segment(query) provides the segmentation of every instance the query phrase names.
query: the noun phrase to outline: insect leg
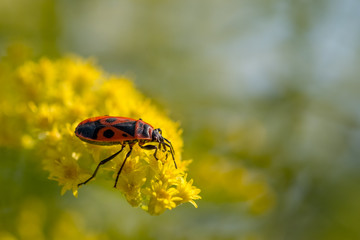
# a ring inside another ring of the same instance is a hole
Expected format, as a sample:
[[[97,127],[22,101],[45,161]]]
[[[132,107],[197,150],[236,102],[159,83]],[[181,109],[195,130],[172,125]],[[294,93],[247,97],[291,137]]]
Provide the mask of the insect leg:
[[[170,142],[170,141],[167,140],[170,144],[163,142],[159,143],[159,147],[158,147],[154,145],[147,145],[143,146],[140,144],[138,145],[142,148],[147,150],[151,150],[155,149],[155,151],[154,156],[157,161],[159,159],[156,156],[156,154],[159,148],[160,150],[162,145],[163,145],[163,148],[166,149],[165,146],[169,147],[170,151],[171,154],[174,162],[175,167],[177,170],[177,165],[175,161],[174,152],[174,151]],[[167,156],[166,154],[166,158],[167,160]]]
[[[164,142],[163,143],[165,146],[169,147],[170,151],[171,152],[175,167],[177,170],[177,165],[175,160],[174,153],[175,153],[172,146],[170,141],[166,140],[171,144],[168,144]]]
[[[130,149],[125,158],[117,174],[116,180],[115,181],[114,188],[116,188],[119,177],[120,174],[122,170],[127,159],[130,155],[132,151],[132,147],[134,146],[130,145],[129,144]]]
[[[156,156],[157,150],[158,152],[158,147],[154,145],[146,145],[144,146],[140,144],[138,145],[143,149],[148,150],[152,150],[156,149],[155,150],[154,156],[157,161],[158,159]]]
[[[122,147],[119,151],[107,158],[101,161],[97,166],[95,170],[90,178],[83,182],[78,184],[78,188],[79,187],[84,184],[85,184],[95,177],[100,166],[111,160],[115,157],[124,149],[125,145],[122,145]]]
[[[161,144],[159,144],[159,149],[163,148],[162,151],[165,152],[167,151],[165,146],[164,146]]]

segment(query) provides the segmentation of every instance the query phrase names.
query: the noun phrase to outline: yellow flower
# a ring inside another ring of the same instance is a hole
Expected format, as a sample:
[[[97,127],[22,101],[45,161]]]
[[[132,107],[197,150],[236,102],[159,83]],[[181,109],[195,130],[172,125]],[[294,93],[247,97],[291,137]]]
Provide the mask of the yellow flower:
[[[181,178],[180,179],[179,183],[177,183],[178,188],[177,186],[178,191],[177,195],[181,201],[180,203],[190,202],[193,206],[197,208],[198,207],[194,200],[202,199],[201,198],[198,194],[200,193],[200,189],[197,188],[192,185],[193,183],[193,179],[187,182],[186,180],[187,176],[186,174],[185,177]]]
[[[34,239],[38,240],[47,239],[52,239],[56,240],[64,239],[68,240],[77,239],[93,240],[100,239],[108,239],[104,233],[100,234],[82,226],[83,219],[79,213],[72,211],[62,211],[56,210],[56,219],[49,218],[50,213],[54,212],[53,206],[49,205],[47,201],[42,201],[40,198],[28,197],[20,202],[19,209],[16,215],[16,226],[12,233],[4,231],[2,228],[0,231],[0,239],[3,240],[28,239]]]
[[[83,142],[75,136],[74,131],[79,122],[89,117],[104,115],[122,116],[137,119],[141,118],[156,128],[162,128],[162,135],[171,141],[175,151],[175,158],[179,169],[175,169],[171,154],[158,150],[157,161],[153,155],[155,151],[147,151],[135,145],[120,175],[117,187],[132,206],[139,206],[152,214],[160,214],[166,209],[172,209],[182,203],[189,202],[196,206],[194,200],[201,199],[197,194],[201,191],[192,185],[193,180],[187,181],[186,176],[187,166],[191,161],[182,161],[181,154],[183,145],[179,124],[171,120],[148,99],[138,91],[130,80],[125,77],[109,76],[96,66],[93,60],[85,60],[75,57],[68,57],[54,61],[44,58],[36,62],[27,62],[0,79],[11,83],[6,90],[1,90],[0,103],[0,119],[4,124],[1,130],[0,145],[19,145],[24,148],[33,148],[40,152],[44,169],[49,172],[49,179],[57,181],[62,187],[61,195],[70,189],[74,196],[78,196],[78,184],[88,179],[92,174],[99,162],[120,150],[120,146],[98,146]],[[99,175],[104,176],[104,173],[115,179],[118,171],[129,149],[127,146],[119,155],[99,169]],[[87,185],[94,184],[94,180]],[[10,98],[9,91],[13,93]]]
[[[148,206],[147,205],[147,210],[150,214],[157,215],[158,215],[162,213],[167,209],[171,209],[176,207],[177,205],[176,201],[177,202],[182,201],[182,199],[175,195],[179,192],[176,188],[172,187],[167,183],[163,183],[162,181],[157,181],[152,180],[151,182],[151,186],[150,188],[146,188],[143,192],[151,197]]]
[[[142,200],[141,191],[141,187],[145,184],[146,180],[146,169],[144,165],[139,162],[139,157],[135,157],[125,165],[122,174],[120,175],[120,179],[117,185],[117,189],[120,189],[124,194],[128,202],[133,206],[139,206]],[[115,179],[117,172],[115,170],[113,178]]]

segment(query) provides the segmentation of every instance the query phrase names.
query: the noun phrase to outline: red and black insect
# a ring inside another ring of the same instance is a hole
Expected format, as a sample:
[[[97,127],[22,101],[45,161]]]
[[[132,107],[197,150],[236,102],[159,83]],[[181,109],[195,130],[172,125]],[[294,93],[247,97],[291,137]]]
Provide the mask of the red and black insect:
[[[171,153],[174,163],[176,169],[177,167],[174,155],[176,154],[170,141],[163,137],[161,129],[155,129],[149,124],[145,122],[141,119],[137,120],[125,117],[100,116],[87,119],[79,123],[75,130],[75,134],[83,141],[93,144],[102,145],[120,145],[122,146],[120,150],[102,161],[98,164],[94,172],[90,178],[83,182],[78,184],[78,187],[88,182],[95,177],[100,166],[113,159],[124,149],[126,145],[129,145],[130,149],[125,158],[117,174],[114,186],[115,188],[120,174],[128,157],[129,157],[132,151],[133,147],[137,142],[142,149],[149,150],[155,150],[154,155],[155,159],[159,160],[156,155],[158,150],[163,148],[163,151],[168,151]],[[152,142],[158,143],[158,146],[149,144],[150,145],[143,145]]]

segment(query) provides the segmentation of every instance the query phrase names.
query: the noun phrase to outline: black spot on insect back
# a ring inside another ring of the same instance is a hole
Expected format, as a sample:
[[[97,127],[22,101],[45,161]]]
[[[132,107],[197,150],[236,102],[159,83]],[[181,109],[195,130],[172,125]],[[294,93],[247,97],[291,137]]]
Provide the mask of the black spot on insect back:
[[[94,130],[94,126],[89,124],[83,124],[85,125],[81,125],[77,127],[76,132],[79,135],[86,138],[92,138],[93,136]]]
[[[151,127],[147,124],[144,124],[144,127],[142,135],[145,137],[150,138],[151,138],[149,128]]]
[[[107,118],[105,121],[109,123],[111,123],[117,120],[116,118]]]
[[[151,139],[150,130],[148,130],[152,127],[151,126],[145,123],[146,124],[141,123],[140,125],[140,122],[136,130],[137,131],[137,135],[139,138],[146,139]]]
[[[131,121],[127,122],[124,122],[112,125],[114,127],[130,135],[130,136],[134,136],[135,134],[135,127],[136,121]]]
[[[104,131],[103,136],[107,138],[110,138],[114,136],[114,131],[110,130],[112,129],[108,129]]]

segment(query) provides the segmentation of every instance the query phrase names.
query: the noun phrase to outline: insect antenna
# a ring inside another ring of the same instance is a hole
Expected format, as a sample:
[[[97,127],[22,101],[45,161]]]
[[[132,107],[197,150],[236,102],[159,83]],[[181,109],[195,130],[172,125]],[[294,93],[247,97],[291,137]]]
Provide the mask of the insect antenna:
[[[162,143],[170,148],[170,152],[172,156],[174,163],[176,169],[177,169],[177,165],[175,159],[175,152],[173,148],[172,144],[168,139],[164,138],[165,141],[169,143],[166,143],[164,142]]]

